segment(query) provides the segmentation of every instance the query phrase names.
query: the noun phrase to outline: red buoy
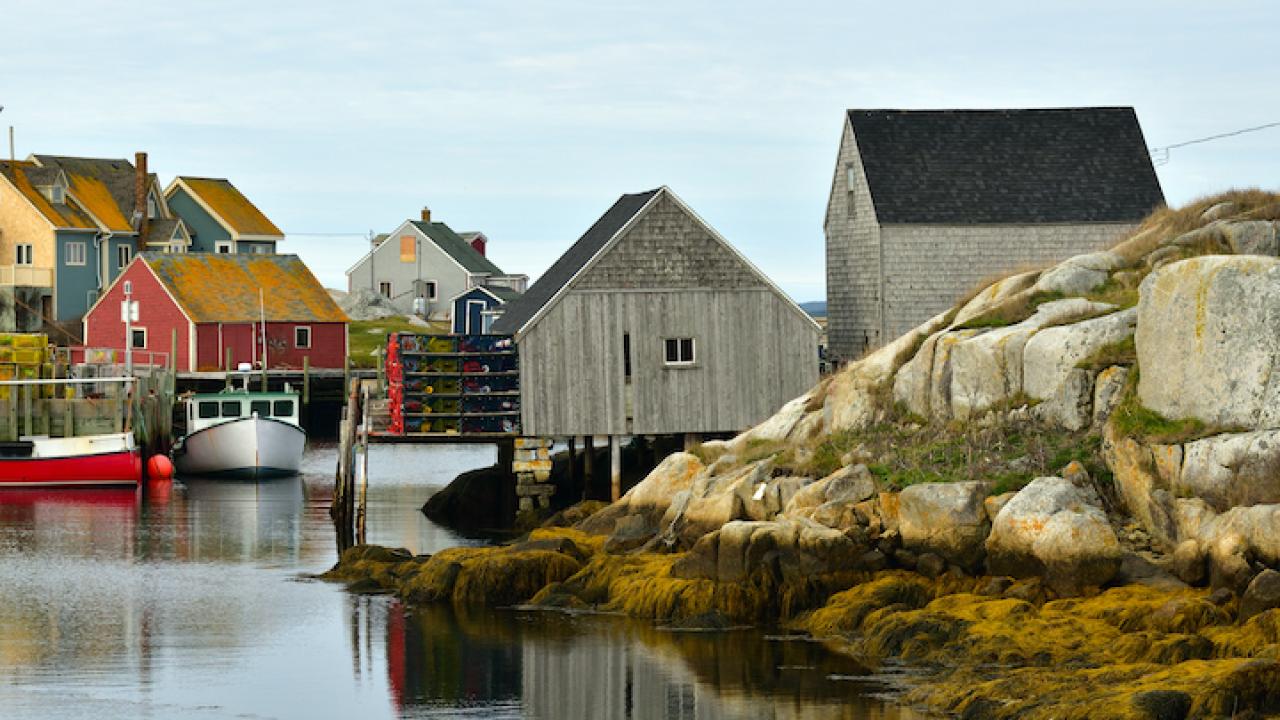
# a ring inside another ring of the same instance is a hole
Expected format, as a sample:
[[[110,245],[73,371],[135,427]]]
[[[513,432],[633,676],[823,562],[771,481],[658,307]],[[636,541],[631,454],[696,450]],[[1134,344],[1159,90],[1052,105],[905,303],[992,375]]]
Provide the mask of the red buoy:
[[[150,457],[147,463],[147,476],[152,481],[168,481],[172,480],[174,472],[174,467],[168,456],[158,454]]]

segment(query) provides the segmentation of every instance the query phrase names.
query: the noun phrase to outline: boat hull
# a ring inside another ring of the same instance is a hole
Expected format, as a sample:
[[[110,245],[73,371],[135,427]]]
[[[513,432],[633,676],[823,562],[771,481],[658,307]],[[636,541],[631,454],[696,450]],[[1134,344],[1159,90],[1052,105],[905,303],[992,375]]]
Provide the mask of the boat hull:
[[[30,457],[0,457],[0,487],[78,487],[138,485],[142,478],[142,455],[127,432],[106,435],[71,438],[32,438],[33,449]]]
[[[250,479],[291,476],[298,473],[305,444],[306,433],[298,426],[268,418],[248,417],[213,425],[186,436],[173,456],[178,475]]]

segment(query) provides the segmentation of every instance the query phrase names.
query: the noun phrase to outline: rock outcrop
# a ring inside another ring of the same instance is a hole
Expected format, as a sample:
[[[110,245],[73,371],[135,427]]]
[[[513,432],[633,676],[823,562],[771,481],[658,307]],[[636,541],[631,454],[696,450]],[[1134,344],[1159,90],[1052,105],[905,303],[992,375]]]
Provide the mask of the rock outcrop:
[[[1280,258],[1254,256],[1204,256],[1173,263],[1154,272],[1141,284],[1136,337],[1138,364],[1141,370],[1137,393],[1142,405],[1170,419],[1194,418],[1211,427],[1227,429],[1266,429],[1280,426]]]
[[[1032,481],[1003,507],[993,522],[991,532],[986,544],[988,568],[994,574],[1018,577],[1043,576],[1052,588],[1068,594],[1079,592],[1082,588],[1102,586],[1113,578],[1120,566],[1121,548],[1095,493],[1090,489],[1078,487],[1063,478],[1043,477]]]
[[[899,496],[899,533],[904,547],[919,554],[932,553],[949,562],[971,570],[980,568],[985,554],[984,545],[991,526],[984,503],[990,486],[982,482],[963,482],[959,483],[933,483],[914,485],[903,490]]]

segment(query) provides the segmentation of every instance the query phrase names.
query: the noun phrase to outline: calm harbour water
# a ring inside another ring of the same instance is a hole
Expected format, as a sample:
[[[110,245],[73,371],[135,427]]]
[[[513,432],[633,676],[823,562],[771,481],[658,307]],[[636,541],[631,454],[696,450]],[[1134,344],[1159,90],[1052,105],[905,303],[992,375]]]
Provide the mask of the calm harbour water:
[[[327,515],[335,458],[332,446],[309,449],[302,477],[259,483],[192,480],[144,498],[122,491],[0,491],[0,718],[481,718],[582,719],[874,718],[905,720],[914,716],[872,696],[884,687],[857,676],[856,666],[814,643],[766,637],[758,632],[674,633],[620,618],[495,610],[462,612],[439,606],[409,610],[387,597],[352,596],[338,586],[301,577],[330,568],[335,559],[334,531]],[[372,456],[368,541],[426,552],[472,542],[430,522],[417,510],[430,492],[463,470],[492,463],[492,448],[380,446]]]

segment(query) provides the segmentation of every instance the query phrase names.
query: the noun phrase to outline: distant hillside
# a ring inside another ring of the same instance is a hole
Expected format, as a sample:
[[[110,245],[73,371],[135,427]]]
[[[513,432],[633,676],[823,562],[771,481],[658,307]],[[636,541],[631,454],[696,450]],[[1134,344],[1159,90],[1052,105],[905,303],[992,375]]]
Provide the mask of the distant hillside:
[[[826,301],[812,301],[808,302],[800,303],[800,307],[813,317],[817,318],[822,317],[826,317],[827,314]]]

